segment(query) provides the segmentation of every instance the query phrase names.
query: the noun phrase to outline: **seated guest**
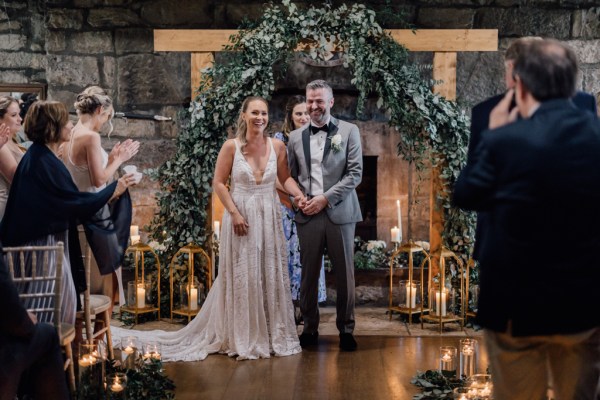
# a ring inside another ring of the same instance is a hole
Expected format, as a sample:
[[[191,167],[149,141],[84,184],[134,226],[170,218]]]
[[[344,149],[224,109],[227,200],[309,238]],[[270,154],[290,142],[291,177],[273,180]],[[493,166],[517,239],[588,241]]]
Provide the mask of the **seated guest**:
[[[0,227],[0,237],[3,243],[8,246],[41,245],[53,245],[59,241],[65,242],[65,253],[61,313],[61,321],[74,324],[78,298],[75,283],[79,292],[85,291],[85,279],[77,232],[77,219],[89,218],[108,202],[122,195],[135,180],[132,174],[126,175],[97,193],[87,193],[79,191],[67,169],[57,156],[59,146],[70,139],[73,124],[69,119],[66,107],[59,102],[45,101],[38,101],[31,106],[25,121],[25,132],[33,143],[19,164],[14,176],[4,218]],[[35,287],[19,288],[34,293]]]
[[[57,332],[53,326],[43,323],[37,323],[34,315],[28,313],[21,303],[16,289],[13,283],[3,258],[0,256],[0,302],[3,310],[0,314],[0,400],[14,400],[20,387],[28,391],[27,395],[34,399],[70,399],[63,367],[63,360],[59,343]]]

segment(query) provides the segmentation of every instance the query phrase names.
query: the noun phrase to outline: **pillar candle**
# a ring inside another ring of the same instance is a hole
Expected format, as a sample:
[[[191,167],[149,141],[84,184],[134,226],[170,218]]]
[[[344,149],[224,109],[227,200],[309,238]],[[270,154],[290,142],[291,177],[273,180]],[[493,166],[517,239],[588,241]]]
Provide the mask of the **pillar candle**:
[[[395,226],[391,229],[391,241],[394,242],[400,243],[401,239],[400,233],[399,229]]]
[[[133,245],[139,243],[141,238],[140,239],[140,235],[132,235],[131,238],[131,244]]]
[[[446,306],[447,293],[445,291],[441,293],[437,291],[436,291],[435,295],[436,297],[436,301],[435,314],[439,316],[441,311],[441,316],[445,316],[447,315]]]
[[[220,236],[220,221],[214,221],[214,229],[213,227],[214,234],[217,240],[219,240]]]
[[[139,234],[139,226],[135,225],[131,225],[130,228],[130,236],[140,235]]]
[[[406,289],[406,307],[409,308],[416,308],[416,287],[407,284]]]
[[[398,224],[397,226],[399,230],[400,234],[400,238],[401,238],[402,232],[402,226],[401,215],[401,211],[400,200],[398,200],[396,201],[397,209],[397,214]],[[401,242],[401,239],[400,240]]]
[[[198,308],[198,289],[194,287],[193,286],[190,290],[190,309],[193,310],[197,310]]]
[[[137,308],[145,308],[145,289],[143,286],[143,284],[139,284],[137,288]]]

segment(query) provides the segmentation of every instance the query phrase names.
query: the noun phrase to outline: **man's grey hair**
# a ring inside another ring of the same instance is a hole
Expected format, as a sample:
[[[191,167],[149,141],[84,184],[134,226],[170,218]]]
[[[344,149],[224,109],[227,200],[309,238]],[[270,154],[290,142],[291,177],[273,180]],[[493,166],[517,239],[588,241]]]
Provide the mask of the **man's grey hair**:
[[[315,80],[307,84],[306,89],[307,91],[311,90],[326,89],[331,97],[333,97],[333,92],[331,86],[324,80]]]

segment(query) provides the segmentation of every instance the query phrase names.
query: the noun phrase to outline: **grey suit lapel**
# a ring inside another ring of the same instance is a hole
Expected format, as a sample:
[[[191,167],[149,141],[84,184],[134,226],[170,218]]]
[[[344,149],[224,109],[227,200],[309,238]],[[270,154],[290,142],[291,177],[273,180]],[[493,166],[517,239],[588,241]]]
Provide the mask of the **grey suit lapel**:
[[[323,157],[323,163],[325,162],[330,152],[331,146],[332,137],[337,133],[338,129],[338,120],[332,117],[331,116],[330,123],[330,129],[328,133],[325,145]]]
[[[303,150],[309,179],[310,181],[311,169],[311,163],[310,140],[310,130],[308,126],[302,133],[302,140]]]

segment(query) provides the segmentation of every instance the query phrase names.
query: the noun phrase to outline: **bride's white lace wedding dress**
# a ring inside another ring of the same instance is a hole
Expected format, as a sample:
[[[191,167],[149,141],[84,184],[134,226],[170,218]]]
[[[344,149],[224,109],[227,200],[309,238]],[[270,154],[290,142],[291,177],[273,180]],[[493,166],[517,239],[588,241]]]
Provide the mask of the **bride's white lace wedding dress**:
[[[235,139],[236,149],[231,175],[232,179],[231,195],[238,209],[249,223],[248,236],[238,236],[234,235],[230,214],[226,211],[223,218],[221,237],[218,275],[198,315],[184,328],[176,332],[154,331],[139,331],[112,327],[113,343],[118,346],[122,337],[137,336],[140,341],[158,341],[162,347],[162,360],[167,361],[188,361],[203,360],[209,353],[224,353],[235,357],[239,360],[291,355],[301,352],[295,324],[288,275],[286,247],[278,198],[275,189],[277,174],[277,158],[272,142],[269,138],[270,154],[262,180],[257,184],[251,168],[240,151],[240,143]]]

